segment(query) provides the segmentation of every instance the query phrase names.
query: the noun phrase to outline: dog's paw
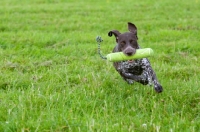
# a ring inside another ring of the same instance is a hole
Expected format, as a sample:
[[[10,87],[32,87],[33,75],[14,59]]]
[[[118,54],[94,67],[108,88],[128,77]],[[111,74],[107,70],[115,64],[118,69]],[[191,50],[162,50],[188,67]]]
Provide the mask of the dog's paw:
[[[154,90],[155,89],[157,93],[161,93],[163,90],[162,86],[159,84],[158,84],[154,86]]]
[[[126,80],[128,84],[133,84],[135,82],[133,80],[129,79],[124,79]]]

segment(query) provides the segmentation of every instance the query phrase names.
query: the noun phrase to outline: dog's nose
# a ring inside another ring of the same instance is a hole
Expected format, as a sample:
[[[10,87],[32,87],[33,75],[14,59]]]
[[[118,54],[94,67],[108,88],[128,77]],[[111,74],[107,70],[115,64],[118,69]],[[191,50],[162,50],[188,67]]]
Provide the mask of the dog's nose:
[[[134,53],[132,52],[126,52],[127,55],[130,56]]]
[[[131,55],[135,54],[136,50],[137,49],[131,48],[127,48],[124,52],[127,56],[131,56]]]

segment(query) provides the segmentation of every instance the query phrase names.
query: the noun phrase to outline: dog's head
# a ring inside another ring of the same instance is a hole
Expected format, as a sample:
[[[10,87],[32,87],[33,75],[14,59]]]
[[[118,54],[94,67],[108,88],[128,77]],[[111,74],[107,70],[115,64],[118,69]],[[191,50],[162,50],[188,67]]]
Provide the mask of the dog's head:
[[[111,37],[114,33],[114,35],[116,39],[117,44],[117,48],[118,52],[123,52],[125,55],[130,56],[134,54],[135,54],[137,48],[138,50],[139,48],[139,46],[137,42],[138,39],[137,34],[137,27],[133,24],[129,22],[128,23],[128,30],[131,32],[126,32],[121,34],[118,30],[113,30],[108,33],[108,37],[109,36]]]

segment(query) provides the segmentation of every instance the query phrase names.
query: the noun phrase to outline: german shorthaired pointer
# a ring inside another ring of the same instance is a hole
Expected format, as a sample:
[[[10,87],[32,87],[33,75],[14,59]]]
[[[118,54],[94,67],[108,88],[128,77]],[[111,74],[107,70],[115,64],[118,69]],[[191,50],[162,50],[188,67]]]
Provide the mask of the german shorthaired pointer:
[[[162,87],[158,81],[149,61],[147,58],[144,58],[140,59],[126,61],[114,62],[114,67],[123,78],[126,81],[130,84],[134,83],[134,81],[138,82],[144,85],[154,85],[154,89],[159,93],[163,91]],[[133,24],[129,22],[128,25],[128,30],[131,32],[126,32],[121,34],[118,30],[113,30],[108,33],[108,37],[109,35],[110,37],[114,34],[117,44],[115,48],[114,47],[113,52],[123,52],[125,55],[130,56],[134,54],[135,54],[136,50],[140,48],[139,44],[137,42],[138,39],[137,34],[137,27]]]

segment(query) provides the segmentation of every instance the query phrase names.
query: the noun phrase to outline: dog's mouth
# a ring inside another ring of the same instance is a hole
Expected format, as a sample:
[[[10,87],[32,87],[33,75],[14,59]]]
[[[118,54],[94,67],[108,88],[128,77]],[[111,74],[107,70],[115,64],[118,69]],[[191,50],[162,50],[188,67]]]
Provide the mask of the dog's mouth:
[[[128,60],[129,63],[133,63],[135,61],[133,60]]]
[[[127,60],[128,63],[133,63],[134,62],[133,58],[132,60]],[[127,56],[131,56],[133,54],[129,55],[125,54]]]

